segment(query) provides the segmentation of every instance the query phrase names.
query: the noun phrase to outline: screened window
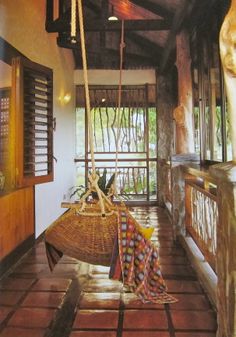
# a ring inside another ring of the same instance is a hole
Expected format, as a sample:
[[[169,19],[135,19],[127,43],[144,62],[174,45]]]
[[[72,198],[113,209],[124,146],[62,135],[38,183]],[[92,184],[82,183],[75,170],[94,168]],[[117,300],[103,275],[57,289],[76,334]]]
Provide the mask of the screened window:
[[[139,85],[141,86],[126,86],[122,88],[121,108],[119,116],[117,105],[118,99],[118,90],[117,86],[102,87],[103,86],[90,86],[91,111],[96,167],[101,173],[105,167],[110,177],[115,170],[116,151],[118,151],[118,176],[117,187],[121,194],[125,194],[132,199],[139,200],[145,200],[156,199],[157,159],[156,137],[157,126],[155,86]],[[91,158],[89,149],[88,134],[88,127],[85,112],[84,91],[83,87],[77,87],[77,107],[76,111],[77,149],[77,159],[78,185],[86,183],[88,170],[91,170]]]
[[[202,162],[207,161],[218,162],[231,160],[232,156],[229,129],[229,120],[227,108],[227,103],[225,100],[224,85],[221,68],[219,52],[218,37],[218,31],[215,23],[211,30],[204,29],[204,33],[200,32],[194,33],[192,37],[191,47],[192,61],[193,97],[194,109],[195,147],[196,153],[200,153]]]

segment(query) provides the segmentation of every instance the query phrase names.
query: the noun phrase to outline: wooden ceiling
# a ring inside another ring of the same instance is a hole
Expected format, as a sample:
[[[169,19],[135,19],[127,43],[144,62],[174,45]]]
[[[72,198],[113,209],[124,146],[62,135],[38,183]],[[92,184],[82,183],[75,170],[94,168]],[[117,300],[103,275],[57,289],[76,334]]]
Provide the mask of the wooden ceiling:
[[[162,70],[175,63],[175,40],[176,35],[184,26],[188,27],[192,25],[209,10],[217,0],[83,0],[83,6],[85,30],[87,55],[87,61],[89,69],[119,69],[119,50],[121,30],[121,20],[124,20],[125,39],[124,58],[123,68],[129,69],[142,68],[158,68]],[[70,38],[71,0],[46,0],[47,7],[46,16],[46,28],[47,32],[58,32],[57,42],[59,47],[65,48],[69,48],[73,51],[76,69],[82,68],[79,32],[77,38],[77,43],[72,43]],[[108,17],[113,13],[120,20],[116,21],[108,21]]]

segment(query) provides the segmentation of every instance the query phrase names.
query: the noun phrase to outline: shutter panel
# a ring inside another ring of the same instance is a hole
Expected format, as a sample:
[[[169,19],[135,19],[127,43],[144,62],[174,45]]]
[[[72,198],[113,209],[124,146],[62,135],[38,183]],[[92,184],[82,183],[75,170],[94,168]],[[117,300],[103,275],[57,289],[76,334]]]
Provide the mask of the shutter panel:
[[[14,94],[13,94],[15,105],[15,118],[16,140],[16,185],[19,187],[28,186],[53,180],[53,75],[52,70],[44,66],[32,62],[26,59],[20,57],[13,60],[13,75],[15,78]]]

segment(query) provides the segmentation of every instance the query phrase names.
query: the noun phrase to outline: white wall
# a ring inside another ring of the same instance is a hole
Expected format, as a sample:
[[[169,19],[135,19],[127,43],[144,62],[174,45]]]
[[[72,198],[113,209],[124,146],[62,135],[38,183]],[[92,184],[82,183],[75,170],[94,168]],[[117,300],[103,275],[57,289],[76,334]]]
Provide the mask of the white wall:
[[[58,161],[54,166],[55,177],[53,182],[37,185],[35,189],[36,237],[42,233],[44,229],[64,211],[60,206],[63,196],[74,183],[75,173],[74,157],[75,151],[75,125],[74,102],[74,92],[73,75],[74,63],[71,51],[57,47],[56,42],[57,34],[50,34],[45,31],[45,12],[46,0],[40,0],[35,1],[23,0],[13,1],[5,0],[0,0],[0,11],[1,15],[0,26],[0,35],[27,57],[33,61],[49,67],[53,69],[54,79],[54,116],[56,117],[57,125],[54,135],[54,154]],[[59,98],[70,92],[72,96],[71,101],[67,104],[63,104]]]
[[[122,85],[142,85],[147,83],[152,84],[156,84],[156,79],[155,70],[151,69],[146,69],[142,70],[122,70]],[[98,85],[119,85],[119,70],[88,70],[88,80],[89,84]],[[80,85],[84,83],[83,78],[83,70],[75,70],[74,75],[74,80],[76,85]]]

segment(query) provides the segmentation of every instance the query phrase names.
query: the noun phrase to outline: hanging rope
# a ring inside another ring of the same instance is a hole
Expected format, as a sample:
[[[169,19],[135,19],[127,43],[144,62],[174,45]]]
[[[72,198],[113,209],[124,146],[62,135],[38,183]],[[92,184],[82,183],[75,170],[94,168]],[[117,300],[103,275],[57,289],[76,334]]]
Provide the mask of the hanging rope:
[[[116,149],[115,166],[115,170],[114,189],[114,193],[116,197],[118,197],[117,188],[116,189],[117,184],[118,168],[118,162],[119,146],[119,142],[121,130],[121,107],[122,87],[122,77],[123,59],[123,55],[125,46],[124,37],[124,20],[122,20],[121,31],[120,51],[120,60],[119,77],[118,96],[118,118],[117,116],[118,124],[117,130],[116,145]]]
[[[85,98],[87,115],[88,127],[88,137],[91,156],[92,174],[88,175],[89,183],[89,188],[85,195],[81,198],[80,203],[82,205],[80,211],[84,211],[86,204],[86,198],[93,192],[97,192],[98,197],[102,215],[104,216],[106,214],[104,202],[105,200],[106,205],[111,206],[112,204],[110,200],[100,189],[98,185],[98,181],[99,177],[96,173],[95,163],[94,148],[94,138],[92,126],[90,101],[88,81],[88,75],[86,54],[85,39],[82,4],[82,0],[78,0],[79,23],[81,46],[82,59],[83,67],[84,83],[85,89]],[[121,107],[122,76],[123,56],[123,51],[125,46],[124,39],[124,21],[122,20],[121,34],[120,51],[120,69],[119,78],[118,101],[118,127],[116,141],[116,153],[115,170],[114,189],[113,194],[117,195],[116,187],[118,168],[118,159],[120,131]],[[73,11],[73,17],[76,21],[76,15]],[[76,29],[76,25],[73,24],[73,29],[77,30]],[[73,7],[76,13],[76,6],[73,5]],[[110,210],[108,206],[109,212]]]
[[[85,96],[87,115],[89,130],[89,145],[91,154],[92,172],[93,177],[95,177],[96,173],[95,167],[94,148],[94,139],[92,127],[91,116],[90,98],[89,95],[88,79],[87,62],[86,56],[85,41],[84,26],[83,19],[82,0],[78,0],[79,18],[80,35],[81,43],[82,60],[83,66],[84,83],[85,89]]]
[[[71,0],[71,41],[72,43],[76,43],[76,0]]]
[[[92,174],[88,176],[90,184],[89,188],[85,195],[81,198],[80,203],[82,203],[82,208],[81,206],[80,212],[84,210],[86,206],[85,202],[87,197],[93,192],[97,192],[98,197],[102,216],[109,214],[111,212],[106,212],[104,202],[105,200],[106,205],[111,206],[112,204],[105,194],[101,191],[98,185],[98,181],[99,177],[96,173],[95,163],[94,148],[94,139],[92,126],[91,115],[91,110],[89,93],[88,78],[87,61],[86,56],[85,39],[84,28],[83,17],[82,0],[78,0],[79,20],[80,35],[81,45],[82,58],[83,68],[84,81],[85,91],[85,96],[87,116],[89,137],[88,136],[91,156],[92,170]],[[85,214],[90,215],[89,212]]]

